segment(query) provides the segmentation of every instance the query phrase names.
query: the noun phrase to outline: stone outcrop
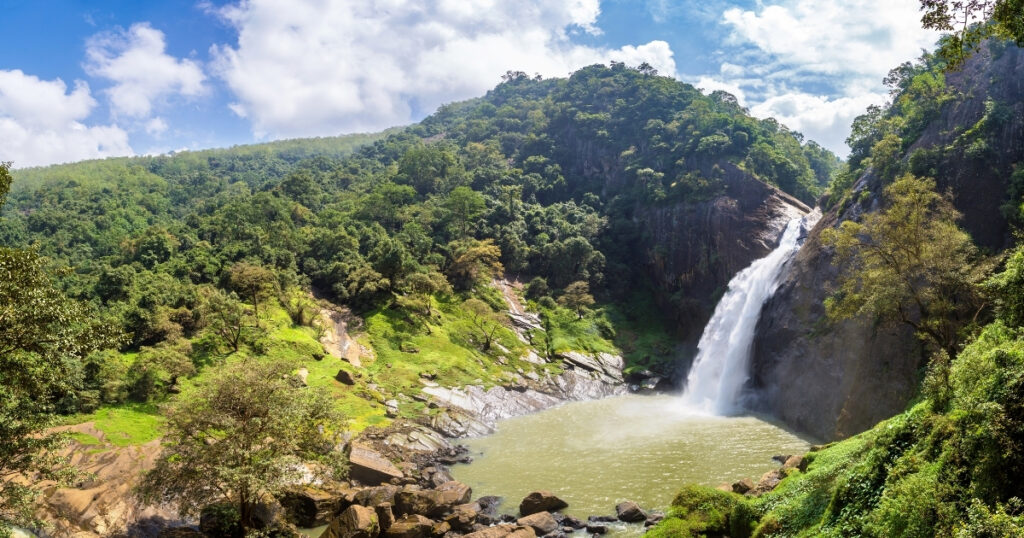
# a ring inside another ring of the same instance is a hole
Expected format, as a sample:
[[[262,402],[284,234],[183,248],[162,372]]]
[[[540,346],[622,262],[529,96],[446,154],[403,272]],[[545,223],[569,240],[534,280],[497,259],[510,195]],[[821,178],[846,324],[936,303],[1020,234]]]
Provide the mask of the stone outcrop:
[[[554,532],[560,528],[558,521],[548,512],[544,511],[519,518],[517,522],[519,525],[532,528],[538,536],[546,535]]]
[[[721,194],[706,201],[638,208],[636,218],[643,230],[646,241],[638,258],[646,263],[651,280],[658,293],[656,298],[662,310],[673,315],[683,338],[694,346],[712,313],[720,291],[736,273],[772,250],[787,222],[810,211],[805,204],[776,188],[762,182],[729,163],[719,163],[725,190]]]
[[[620,521],[629,522],[638,522],[647,520],[647,515],[636,502],[629,501],[625,501],[616,505],[616,516]]]
[[[329,527],[321,534],[319,538],[377,538],[381,531],[378,516],[374,509],[358,505],[354,505],[349,507],[330,523]]]

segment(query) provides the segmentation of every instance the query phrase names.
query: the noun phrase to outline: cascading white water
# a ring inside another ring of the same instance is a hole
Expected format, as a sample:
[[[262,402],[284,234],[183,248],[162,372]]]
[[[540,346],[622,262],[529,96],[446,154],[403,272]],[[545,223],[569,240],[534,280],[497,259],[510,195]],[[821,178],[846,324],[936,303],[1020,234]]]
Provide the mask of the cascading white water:
[[[739,396],[748,378],[748,365],[754,333],[764,303],[774,292],[778,284],[778,276],[783,265],[799,248],[799,241],[804,219],[798,218],[790,221],[784,231],[779,246],[766,256],[754,262],[735,276],[729,283],[727,292],[718,303],[711,319],[705,328],[698,346],[698,352],[687,378],[682,398],[687,408],[698,412],[724,415],[739,412]]]

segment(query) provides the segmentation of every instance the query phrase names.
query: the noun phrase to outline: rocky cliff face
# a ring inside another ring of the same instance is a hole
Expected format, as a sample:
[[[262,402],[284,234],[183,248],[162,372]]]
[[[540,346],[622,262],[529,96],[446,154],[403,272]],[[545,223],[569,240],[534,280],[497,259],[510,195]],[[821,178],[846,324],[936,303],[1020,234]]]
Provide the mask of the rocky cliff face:
[[[803,248],[784,270],[783,282],[774,297],[765,304],[758,326],[752,360],[752,382],[761,410],[769,412],[795,428],[826,440],[854,435],[903,410],[918,388],[924,359],[917,339],[907,327],[864,319],[827,324],[823,304],[837,275],[831,252],[820,243],[821,231],[869,211],[878,211],[882,183],[870,169],[854,186],[856,203],[827,214],[812,231]],[[955,90],[953,100],[931,121],[902,157],[916,174],[934,176],[940,189],[951,192],[955,206],[963,213],[962,224],[978,245],[995,252],[1010,245],[1010,225],[999,209],[1008,199],[1009,177],[1024,160],[1024,50],[1012,47],[1001,51],[986,50],[971,59],[961,71],[947,74],[947,83]],[[964,135],[993,111],[993,102],[1001,103],[999,123],[982,126],[991,130],[982,147],[964,142]]]
[[[774,187],[766,184],[728,163],[721,163],[724,174],[725,191],[720,195],[702,202],[647,208],[637,213],[637,219],[645,233],[645,241],[641,247],[651,280],[656,289],[664,292],[657,296],[661,307],[674,315],[684,341],[695,346],[705,325],[713,312],[715,304],[732,277],[755,260],[764,256],[774,248],[787,222],[810,211],[805,204]]]

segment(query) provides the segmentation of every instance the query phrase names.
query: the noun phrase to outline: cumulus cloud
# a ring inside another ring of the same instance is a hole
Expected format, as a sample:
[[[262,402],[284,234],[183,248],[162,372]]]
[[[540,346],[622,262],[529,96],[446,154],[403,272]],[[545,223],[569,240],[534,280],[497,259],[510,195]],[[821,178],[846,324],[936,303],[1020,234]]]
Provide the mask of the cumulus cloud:
[[[574,44],[574,36],[601,33],[595,24],[600,11],[599,0],[525,0],[518,2],[445,0],[430,3],[411,0],[329,2],[322,0],[244,0],[215,11],[238,30],[238,44],[212,47],[216,70],[237,98],[231,109],[249,120],[257,136],[309,136],[373,130],[410,122],[446,102],[480,95],[496,84],[507,69],[548,76],[563,76],[584,65],[614,60],[636,65],[645,61],[666,75],[676,75],[672,51],[666,42],[659,41],[613,49]]]
[[[853,118],[862,113],[869,104],[883,104],[887,95],[882,86],[882,79],[889,70],[903,62],[913,60],[935,44],[939,34],[920,28],[918,2],[911,0],[778,0],[758,4],[755,9],[730,8],[722,12],[722,23],[731,31],[726,45],[733,47],[730,63],[724,63],[720,73],[707,77],[705,87],[716,89],[738,88],[756,116],[772,116],[843,156],[849,151],[844,142]]]
[[[138,23],[123,31],[100,33],[87,41],[85,68],[88,74],[113,81],[114,85],[105,91],[110,100],[112,111],[116,114],[134,118],[147,118],[160,100],[176,95],[195,97],[205,93],[205,76],[198,63],[187,59],[178,59],[167,54],[164,34],[147,23]]]
[[[101,126],[86,126],[83,122],[97,104],[85,82],[76,81],[71,91],[61,79],[43,80],[18,70],[0,70],[0,141],[0,161],[14,161],[15,167],[26,167],[93,158],[132,154],[126,132],[115,125]]]

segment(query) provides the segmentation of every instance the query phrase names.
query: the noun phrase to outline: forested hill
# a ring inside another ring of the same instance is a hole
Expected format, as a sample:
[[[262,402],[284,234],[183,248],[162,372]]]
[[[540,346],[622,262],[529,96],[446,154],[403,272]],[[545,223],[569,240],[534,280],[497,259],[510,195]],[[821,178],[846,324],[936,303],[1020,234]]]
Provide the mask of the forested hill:
[[[702,201],[723,193],[725,169],[739,170],[811,203],[823,189],[838,158],[772,120],[754,120],[725,92],[705,96],[694,87],[652,72],[615,65],[586,67],[566,79],[539,80],[514,72],[484,97],[446,106],[421,123],[386,136],[345,158],[342,153],[370,136],[283,142],[260,146],[83,163],[19,171],[0,226],[0,243],[13,246],[36,245],[41,253],[75,270],[61,279],[68,293],[114,312],[135,346],[156,344],[180,329],[188,332],[196,303],[195,286],[227,286],[228,270],[240,261],[271,271],[282,287],[311,285],[334,300],[364,311],[390,302],[414,272],[439,272],[462,292],[475,286],[479,264],[526,277],[542,276],[534,296],[558,295],[570,282],[584,282],[600,294],[628,289],[637,279],[635,240],[641,232],[632,220],[635,208]]]

